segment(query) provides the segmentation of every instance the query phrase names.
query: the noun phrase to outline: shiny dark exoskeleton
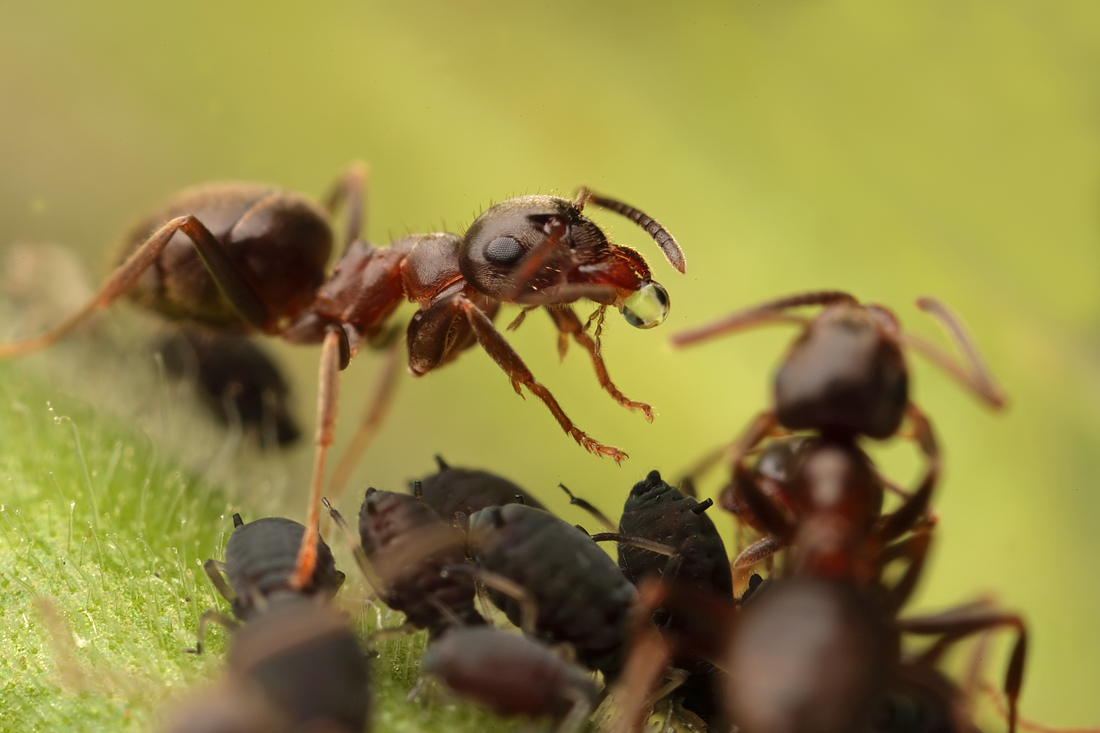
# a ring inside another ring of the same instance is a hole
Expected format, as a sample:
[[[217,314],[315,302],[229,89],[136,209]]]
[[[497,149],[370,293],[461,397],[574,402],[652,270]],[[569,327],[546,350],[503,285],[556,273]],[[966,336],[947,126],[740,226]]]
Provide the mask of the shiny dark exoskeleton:
[[[215,611],[203,613],[196,652],[201,652],[206,626],[213,621],[231,628],[228,659],[228,677],[224,683],[226,691],[250,689],[261,692],[264,703],[255,715],[275,714],[289,729],[300,730],[313,727],[348,733],[363,731],[368,724],[371,701],[369,686],[369,664],[345,615],[328,604],[344,580],[343,574],[336,570],[330,550],[322,541],[318,547],[318,559],[309,583],[299,590],[291,583],[304,530],[302,524],[281,518],[264,518],[245,524],[234,514],[235,529],[226,546],[225,579],[218,573],[218,563],[208,560],[204,567],[218,591],[231,602],[234,615],[244,623],[239,624]]]
[[[660,473],[655,469],[633,487],[625,503],[619,526],[619,534],[655,541],[673,547],[678,554],[674,578],[665,578],[670,582],[695,587],[702,591],[732,602],[733,598],[733,581],[725,545],[713,523],[705,512],[711,502],[700,503],[662,480]],[[670,557],[622,543],[618,549],[620,567],[627,578],[636,585],[643,577],[663,575]],[[655,619],[660,626],[668,618],[662,615]]]
[[[486,570],[503,576],[522,586],[534,597],[538,611],[536,630],[538,637],[549,643],[568,643],[574,648],[578,661],[591,669],[600,670],[609,680],[616,676],[624,661],[628,614],[635,592],[634,586],[626,579],[614,561],[588,536],[572,525],[544,511],[517,504],[482,509],[470,518],[470,548],[476,564]],[[519,623],[521,613],[517,602],[491,590],[492,601],[504,610],[513,623]]]
[[[516,503],[520,503],[540,509],[546,508],[529,493],[508,479],[484,470],[457,468],[447,465],[440,456],[436,456],[439,471],[414,483],[414,490],[419,490],[419,497],[447,521],[457,521],[464,527],[468,525],[469,518],[474,512],[488,507]]]
[[[359,515],[360,543],[381,582],[381,598],[390,607],[405,613],[408,623],[427,630],[433,639],[452,624],[451,615],[464,626],[483,625],[484,621],[474,606],[475,586],[469,575],[444,573],[444,569],[465,563],[464,541],[460,532],[442,519],[431,507],[415,496],[371,489],[367,491]],[[440,610],[442,605],[450,614]]]
[[[668,292],[653,280],[646,260],[635,250],[612,243],[600,227],[581,213],[589,203],[617,212],[644,228],[678,272],[686,271],[684,254],[670,233],[639,209],[582,189],[575,200],[540,195],[511,198],[483,212],[463,235],[448,233],[413,234],[382,248],[361,241],[365,166],[353,165],[342,175],[321,208],[298,194],[256,184],[214,184],[186,191],[136,227],[124,246],[127,257],[85,307],[39,337],[0,345],[0,358],[11,358],[51,345],[101,308],[126,294],[167,317],[229,333],[258,332],[301,344],[322,344],[315,457],[304,539],[294,582],[305,585],[312,571],[319,526],[325,459],[334,437],[338,375],[360,346],[386,340],[390,316],[403,301],[419,306],[406,331],[409,372],[421,376],[455,359],[466,349],[478,343],[506,373],[517,392],[524,386],[545,404],[564,431],[588,451],[620,461],[627,457],[622,450],[595,440],[574,425],[545,386],[540,384],[492,321],[503,302],[546,308],[560,334],[559,345],[571,339],[589,354],[601,386],[620,404],[653,418],[650,406],[625,398],[608,376],[598,339],[590,336],[570,305],[583,298],[596,302],[600,322],[607,307],[618,308],[630,324],[644,329],[658,325],[668,315]],[[342,202],[348,210],[342,253],[330,276],[325,273],[335,239],[328,220]],[[389,393],[383,389],[376,404],[385,404]]]
[[[308,583],[300,588],[291,586],[299,548],[306,528],[299,523],[282,517],[265,517],[244,524],[239,514],[234,514],[234,530],[227,543],[223,567],[228,583],[227,588],[219,573],[219,563],[208,559],[203,567],[222,596],[231,602],[234,615],[245,622],[263,609],[270,599],[279,594],[318,596],[325,600],[332,598],[344,581],[344,574],[336,569],[331,549],[321,540],[318,545],[318,560]]]
[[[725,545],[713,523],[705,513],[712,501],[698,502],[662,480],[660,473],[655,470],[633,487],[625,503],[619,526],[619,534],[658,542],[676,549],[675,559],[626,544],[619,544],[619,565],[626,577],[636,585],[646,578],[661,578],[680,593],[689,589],[716,602],[733,603],[733,579]],[[687,672],[689,676],[673,693],[683,706],[703,719],[712,728],[723,728],[720,702],[715,697],[715,686],[722,677],[713,665],[697,654],[679,650],[672,658],[672,666]],[[664,633],[678,638],[695,619],[683,618],[660,606],[653,614],[654,621]]]
[[[267,353],[249,338],[183,327],[158,343],[154,350],[162,356],[167,373],[171,376],[193,382],[200,397],[210,413],[227,426],[238,422],[242,429],[256,431],[262,446],[274,445],[287,446],[297,441],[301,433],[289,407],[290,388],[280,369]]]
[[[597,690],[590,676],[534,639],[485,627],[450,630],[428,648],[421,661],[421,672],[441,679],[457,694],[487,707],[497,714],[507,716],[550,717],[561,722],[560,731],[578,730],[591,711]]]

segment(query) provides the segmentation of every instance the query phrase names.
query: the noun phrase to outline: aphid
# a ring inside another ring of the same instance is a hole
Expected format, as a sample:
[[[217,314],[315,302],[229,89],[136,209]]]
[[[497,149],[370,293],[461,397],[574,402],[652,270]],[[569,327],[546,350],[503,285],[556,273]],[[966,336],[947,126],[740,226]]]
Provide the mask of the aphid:
[[[540,509],[546,508],[529,493],[508,479],[487,471],[450,467],[438,454],[435,459],[439,468],[438,472],[413,483],[414,493],[448,522],[456,520],[464,527],[468,524],[469,516],[481,509],[513,503],[521,503]]]
[[[611,243],[602,230],[581,212],[589,202],[629,217],[652,237],[675,268],[683,273],[687,262],[671,233],[636,208],[582,189],[575,200],[546,196],[525,196],[504,201],[481,214],[463,235],[440,233],[409,235],[382,249],[360,241],[364,167],[353,164],[325,200],[329,215],[342,200],[348,208],[343,254],[330,276],[324,274],[334,239],[326,212],[300,195],[257,184],[214,184],[184,192],[134,230],[126,244],[127,258],[86,306],[41,336],[0,346],[0,358],[12,357],[50,346],[97,310],[125,294],[169,318],[232,333],[258,332],[305,344],[321,343],[316,454],[303,545],[295,582],[304,585],[313,569],[325,463],[334,432],[338,375],[359,347],[387,334],[389,317],[403,300],[419,305],[406,331],[409,371],[419,377],[450,361],[477,342],[507,374],[517,392],[524,386],[546,404],[564,431],[590,452],[620,461],[627,457],[623,451],[592,439],[572,423],[548,389],[538,382],[492,321],[502,302],[546,308],[563,338],[571,337],[589,353],[601,385],[618,403],[653,417],[649,406],[627,399],[608,378],[598,341],[589,336],[569,304],[583,297],[598,303],[598,319],[612,305],[633,325],[649,329],[667,316],[669,300],[666,290],[652,279],[647,261],[637,251]]]
[[[487,707],[498,715],[509,716],[550,717],[559,722],[558,731],[577,731],[592,711],[597,689],[589,675],[567,662],[545,645],[531,638],[486,627],[452,629],[428,647],[421,661],[421,672],[438,678],[459,695]]]
[[[310,581],[301,591],[291,584],[299,545],[306,528],[288,519],[266,518],[245,524],[234,514],[235,529],[227,544],[225,568],[228,584],[217,571],[217,563],[207,561],[205,568],[216,588],[228,599],[241,625],[220,614],[208,611],[201,619],[196,652],[200,652],[206,627],[212,620],[232,629],[228,658],[228,684],[258,689],[272,709],[277,709],[298,730],[313,726],[358,733],[366,728],[370,711],[369,664],[345,616],[327,604],[344,579],[336,570],[327,544],[319,543],[317,563]]]
[[[234,615],[243,622],[264,610],[273,597],[282,594],[319,596],[326,601],[334,596],[344,581],[345,575],[336,569],[331,551],[323,539],[318,542],[318,559],[308,582],[299,588],[292,583],[297,556],[305,529],[300,523],[282,517],[264,517],[245,524],[239,514],[233,514],[234,529],[226,545],[225,561],[221,563],[211,559],[204,562],[204,569],[217,590],[231,604]],[[200,649],[203,629],[204,625],[200,627]]]
[[[405,613],[408,623],[417,628],[427,629],[433,639],[451,625],[477,626],[485,623],[473,604],[476,591],[472,578],[463,574],[444,574],[444,569],[465,563],[463,535],[439,516],[429,505],[413,496],[369,488],[366,493],[359,515],[360,544],[370,564],[371,581],[388,607]]]
[[[620,534],[662,543],[676,549],[675,559],[626,544],[619,545],[619,565],[626,577],[636,585],[648,578],[661,578],[673,587],[675,593],[684,593],[689,589],[714,601],[733,604],[733,579],[725,546],[716,528],[705,512],[714,503],[709,499],[700,503],[663,481],[659,472],[655,470],[633,487],[625,503],[619,526]],[[721,704],[715,697],[715,684],[720,674],[702,656],[679,649],[671,658],[671,666],[685,671],[689,676],[672,693],[682,706],[707,722],[709,727],[722,728]],[[688,633],[684,626],[690,626],[695,620],[689,616],[677,616],[664,607],[656,607],[652,618],[662,632],[676,637]]]
[[[568,643],[575,651],[577,660],[588,668],[601,671],[609,681],[616,676],[624,662],[628,615],[636,591],[611,558],[587,535],[572,525],[544,511],[517,504],[479,510],[470,519],[470,549],[477,566],[515,582],[533,596],[537,605],[536,636],[550,644]],[[521,606],[512,599],[490,589],[492,601],[504,611],[513,623],[520,624]]]
[[[193,382],[208,411],[224,425],[238,424],[246,430],[255,430],[262,446],[270,445],[287,446],[297,441],[301,433],[289,409],[289,387],[281,371],[268,354],[248,338],[189,328],[181,328],[156,346],[155,351],[161,354],[168,375]]]

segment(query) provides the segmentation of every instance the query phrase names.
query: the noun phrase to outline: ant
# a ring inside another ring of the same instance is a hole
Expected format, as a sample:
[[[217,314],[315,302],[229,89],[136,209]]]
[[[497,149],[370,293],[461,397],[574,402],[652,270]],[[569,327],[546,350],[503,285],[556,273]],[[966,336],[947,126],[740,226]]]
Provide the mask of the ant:
[[[910,346],[927,356],[994,409],[1003,407],[1006,401],[955,314],[933,298],[919,298],[917,306],[937,318],[958,342],[969,366],[965,368],[935,346],[902,330],[894,314],[883,305],[861,305],[852,295],[837,291],[816,291],[783,298],[740,311],[717,322],[673,337],[673,344],[683,347],[715,336],[769,323],[795,323],[803,325],[803,333],[792,345],[774,379],[774,407],[758,415],[730,449],[733,480],[720,502],[736,512],[743,510],[745,486],[755,486],[768,493],[766,504],[756,500],[756,509],[781,516],[789,514],[791,505],[783,480],[755,481],[743,462],[767,436],[779,434],[778,430],[815,430],[817,447],[832,445],[855,462],[864,464],[863,473],[877,473],[866,457],[852,453],[856,436],[884,439],[896,434],[907,416],[915,439],[924,451],[928,465],[917,503],[909,508],[924,514],[939,470],[939,457],[928,421],[909,397],[909,381],[903,346]],[[790,466],[804,459],[811,446],[794,440],[768,460],[769,470],[789,480]],[[868,488],[868,501],[879,507],[869,514],[877,518],[883,489],[892,485],[879,475]],[[774,535],[758,544],[750,555],[759,560],[779,548]],[[789,309],[806,306],[824,306],[813,321],[789,314]],[[741,515],[758,529],[763,518]],[[912,519],[907,513],[898,515],[897,524]],[[782,520],[773,518],[769,523],[775,525]]]
[[[337,571],[329,548],[322,541],[318,545],[318,559],[309,583],[299,590],[292,583],[300,542],[307,529],[299,523],[283,518],[265,518],[246,524],[234,514],[234,530],[226,546],[226,560],[223,565],[209,559],[203,566],[217,590],[229,601],[240,624],[219,613],[209,610],[201,617],[195,653],[200,653],[207,626],[212,620],[233,630],[228,653],[229,685],[255,686],[269,706],[295,723],[294,730],[306,726],[331,726],[338,731],[363,731],[367,724],[370,706],[368,661],[345,616],[328,605],[345,578]],[[222,567],[229,582],[218,573]]]
[[[626,398],[610,380],[600,351],[599,330],[607,307],[619,308],[628,322],[639,328],[654,328],[668,315],[668,292],[653,279],[644,257],[633,249],[617,245],[582,211],[589,202],[627,217],[650,234],[675,269],[684,273],[687,261],[675,239],[664,227],[636,208],[581,188],[575,200],[537,194],[504,200],[478,216],[463,235],[440,233],[408,235],[381,249],[360,240],[366,167],[355,163],[342,174],[321,207],[297,194],[257,184],[212,184],[185,191],[137,227],[125,241],[126,259],[83,308],[40,336],[0,346],[0,359],[44,349],[66,335],[92,314],[124,294],[167,317],[227,333],[258,332],[301,344],[321,344],[316,452],[303,541],[294,583],[305,585],[315,562],[325,461],[334,433],[338,376],[360,346],[386,340],[389,316],[406,299],[420,306],[406,328],[409,372],[418,377],[452,361],[476,342],[507,374],[517,394],[525,387],[546,405],[564,431],[590,452],[619,462],[628,456],[620,449],[598,442],[577,428],[492,322],[503,302],[525,306],[515,326],[529,310],[544,306],[561,333],[560,346],[571,336],[590,355],[600,384],[617,402],[652,419],[650,406]],[[329,220],[341,202],[347,210],[343,253],[330,275],[324,274],[335,238]],[[590,337],[570,305],[582,297],[596,302],[596,338]]]

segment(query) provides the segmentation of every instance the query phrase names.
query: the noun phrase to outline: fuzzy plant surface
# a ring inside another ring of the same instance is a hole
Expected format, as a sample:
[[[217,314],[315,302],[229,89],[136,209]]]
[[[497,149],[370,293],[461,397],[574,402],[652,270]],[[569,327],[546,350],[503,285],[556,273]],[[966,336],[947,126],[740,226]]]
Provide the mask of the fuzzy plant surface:
[[[168,709],[196,695],[190,688],[213,684],[223,674],[227,635],[216,627],[210,634],[204,655],[189,654],[201,614],[208,608],[227,610],[201,570],[206,557],[221,557],[235,510],[256,518],[261,510],[233,500],[230,492],[182,466],[169,450],[132,425],[47,387],[24,370],[0,363],[0,689],[0,731],[90,731],[159,730]],[[389,731],[509,730],[514,725],[430,692],[409,704],[404,699],[416,680],[424,634],[382,642],[374,663],[374,729]],[[397,614],[360,613],[363,590],[352,583],[341,592],[343,605],[352,610],[353,623],[365,634],[381,620],[386,626],[401,624]]]

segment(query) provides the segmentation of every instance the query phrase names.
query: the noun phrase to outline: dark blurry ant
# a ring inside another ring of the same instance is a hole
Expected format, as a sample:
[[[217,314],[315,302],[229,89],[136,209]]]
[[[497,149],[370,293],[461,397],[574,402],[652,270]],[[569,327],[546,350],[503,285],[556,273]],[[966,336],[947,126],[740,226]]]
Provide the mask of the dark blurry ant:
[[[200,653],[207,626],[212,620],[232,629],[228,657],[229,685],[257,687],[269,707],[282,714],[295,730],[318,725],[336,731],[359,732],[366,728],[370,710],[369,664],[345,615],[327,603],[343,582],[344,575],[336,570],[330,550],[322,541],[318,543],[318,560],[308,583],[299,589],[292,582],[305,526],[287,519],[269,517],[244,524],[238,513],[233,516],[235,529],[227,544],[225,564],[209,560],[203,565],[218,591],[229,601],[240,624],[216,612],[206,611],[201,620],[195,653]],[[223,567],[228,583],[218,572]]]
[[[421,660],[421,673],[440,679],[457,694],[487,707],[501,716],[550,717],[559,722],[558,731],[564,733],[579,731],[593,709],[597,692],[596,685],[588,675],[535,639],[486,627],[451,629],[428,648]]]
[[[325,211],[300,195],[257,184],[214,184],[186,191],[136,228],[125,243],[128,257],[84,308],[41,336],[0,346],[0,359],[21,355],[52,345],[96,311],[125,294],[165,316],[225,332],[259,332],[303,344],[321,343],[316,452],[303,547],[295,582],[304,584],[312,571],[326,455],[333,440],[338,375],[360,346],[386,337],[388,316],[406,299],[420,306],[407,327],[408,370],[417,377],[453,360],[477,342],[506,373],[518,393],[524,386],[546,404],[564,431],[588,451],[620,461],[627,457],[623,451],[596,441],[576,427],[492,323],[498,308],[505,302],[546,308],[564,338],[572,337],[589,353],[602,387],[619,403],[653,418],[649,406],[628,399],[610,382],[597,341],[590,337],[569,304],[584,297],[597,303],[597,321],[609,306],[618,308],[633,326],[650,329],[663,321],[668,312],[668,293],[653,279],[647,262],[637,251],[611,243],[603,231],[582,213],[588,202],[623,215],[645,229],[680,273],[687,265],[681,249],[669,232],[641,210],[582,188],[574,200],[536,194],[507,200],[483,212],[462,236],[448,233],[413,234],[380,249],[361,240],[365,167],[353,164],[341,177],[325,201],[329,216],[342,201],[348,210],[343,253],[330,276],[325,275],[334,237]]]
[[[261,446],[287,446],[297,441],[301,433],[289,408],[289,387],[281,371],[269,355],[254,342],[244,337],[190,328],[181,328],[159,342],[154,350],[161,355],[167,375],[193,383],[206,407],[222,424],[254,430],[258,434]]]
[[[929,464],[915,508],[924,514],[939,470],[939,459],[928,421],[909,398],[908,372],[902,347],[910,345],[934,361],[992,407],[1000,408],[1006,402],[956,316],[934,298],[920,298],[916,305],[939,319],[960,345],[970,367],[966,369],[929,342],[902,331],[893,313],[881,305],[861,305],[852,295],[834,290],[793,295],[739,312],[711,325],[673,336],[673,343],[682,346],[754,326],[777,322],[802,324],[805,329],[789,350],[774,380],[774,407],[758,416],[731,448],[733,483],[728,491],[737,492],[751,484],[771,494],[769,503],[780,517],[791,507],[779,485],[754,482],[744,464],[745,457],[777,429],[817,431],[821,444],[834,444],[842,451],[860,435],[882,440],[895,434],[907,415],[912,426],[913,437],[922,447]],[[793,307],[824,305],[824,309],[811,321],[787,313]],[[723,505],[741,507],[743,500],[736,495],[722,498]],[[761,546],[756,548],[762,558],[777,548]],[[868,471],[874,472],[868,461],[850,452]],[[874,495],[890,484],[878,477],[879,491],[869,489]],[[900,513],[897,523],[909,519],[909,513]],[[785,460],[796,461],[795,453],[789,450]],[[765,521],[757,515],[749,523]]]
[[[735,458],[741,457],[777,427],[793,430],[814,430],[827,437],[847,438],[862,435],[881,440],[896,434],[905,416],[914,409],[909,399],[908,372],[902,347],[916,348],[989,405],[999,410],[1006,401],[955,315],[936,299],[919,298],[916,306],[938,318],[959,343],[970,368],[965,368],[932,344],[902,331],[894,314],[883,305],[862,305],[852,295],[837,291],[821,291],[789,296],[741,311],[710,325],[672,336],[674,346],[691,345],[713,337],[772,323],[794,323],[803,325],[803,332],[787,353],[774,381],[774,407],[758,416],[738,442]],[[807,306],[824,306],[813,321],[789,314],[789,309]]]

